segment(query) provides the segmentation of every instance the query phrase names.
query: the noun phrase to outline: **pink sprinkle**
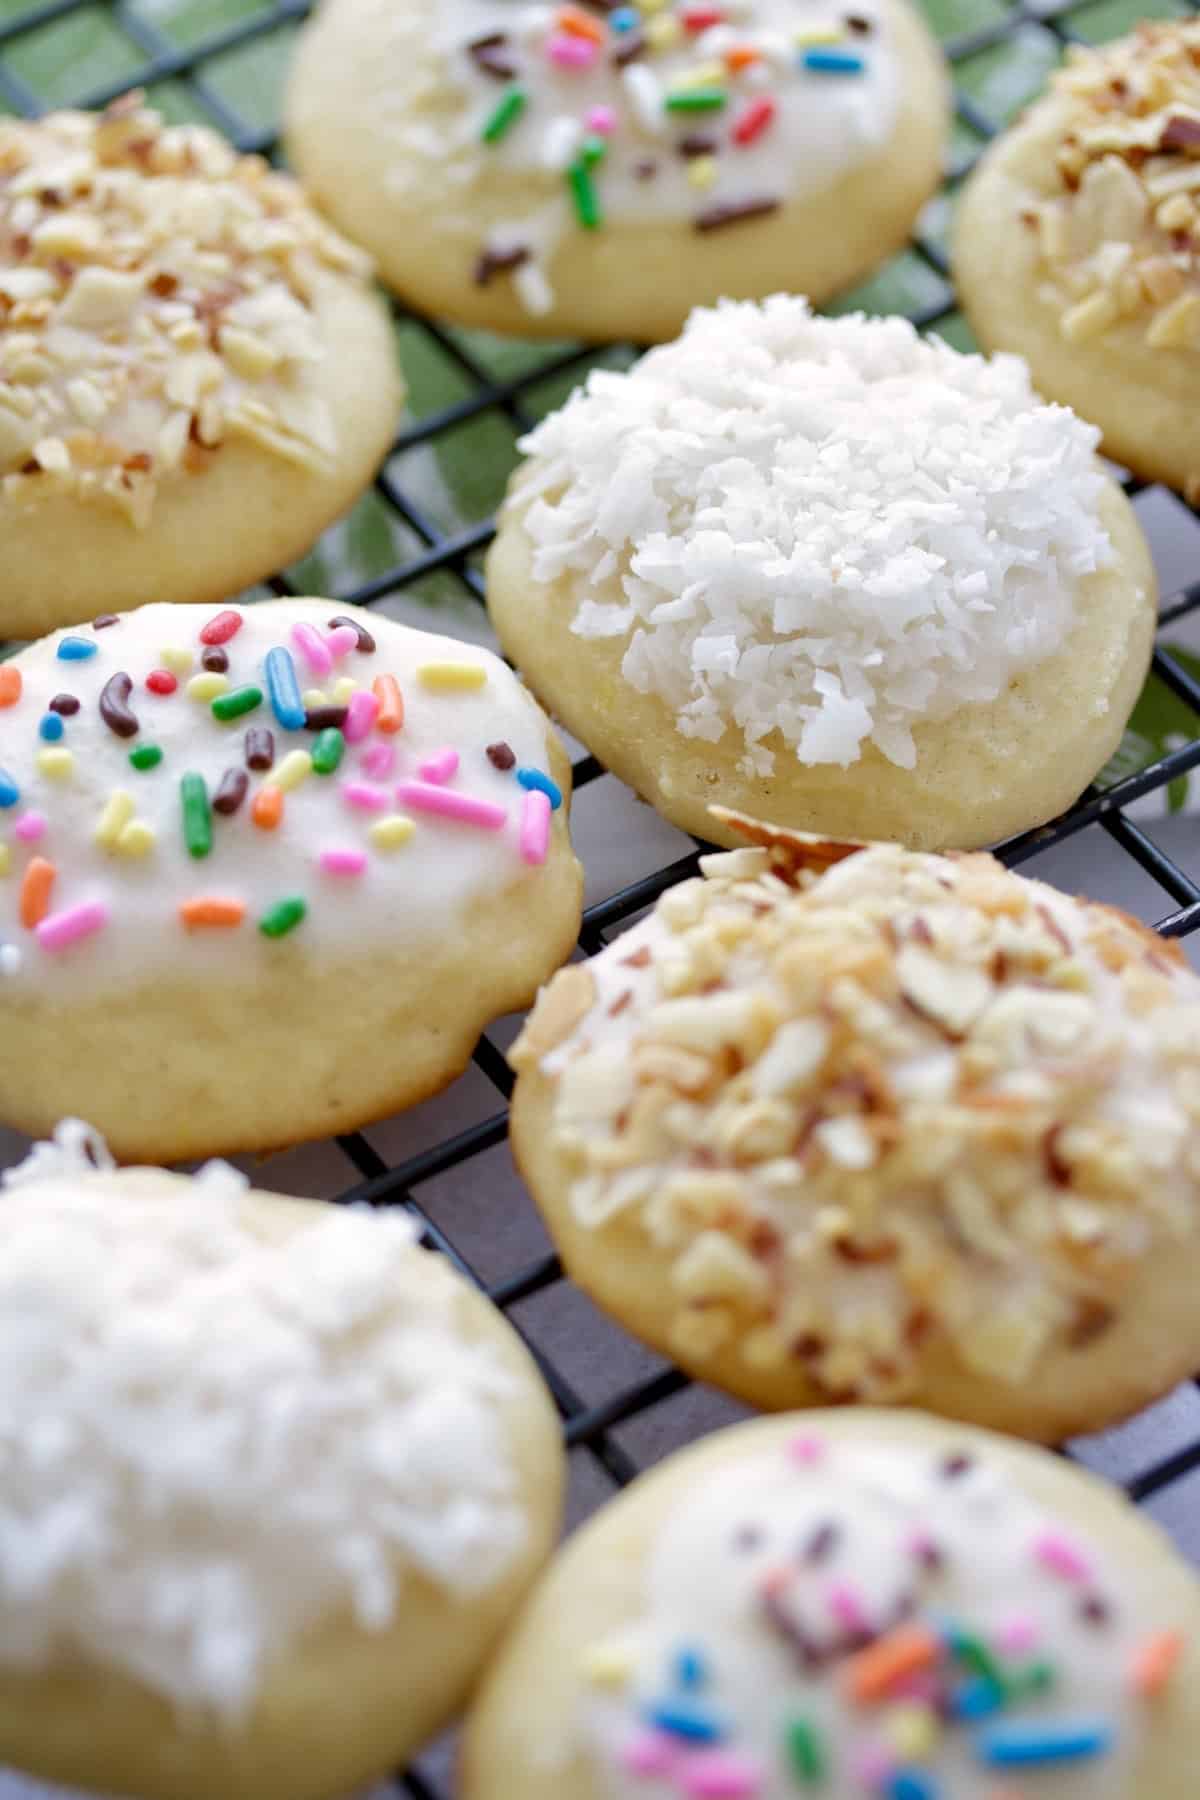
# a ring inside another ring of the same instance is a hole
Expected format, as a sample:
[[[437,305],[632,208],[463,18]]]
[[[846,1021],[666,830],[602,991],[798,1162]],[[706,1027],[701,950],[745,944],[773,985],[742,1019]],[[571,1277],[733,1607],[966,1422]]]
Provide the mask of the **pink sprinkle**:
[[[362,756],[361,765],[367,774],[378,780],[385,779],[393,774],[397,760],[397,756],[394,744],[386,740],[379,740],[369,746]]]
[[[936,1707],[943,1696],[943,1689],[936,1677],[930,1671],[915,1671],[887,1689],[889,1698],[909,1700]]]
[[[451,779],[459,768],[459,756],[457,751],[451,748],[445,748],[419,765],[419,772],[423,780],[436,784],[443,784]]]
[[[109,914],[107,906],[99,900],[80,904],[73,908],[50,915],[35,928],[40,947],[49,952],[59,952],[98,931],[108,922]]]
[[[670,1777],[676,1772],[682,1759],[682,1752],[679,1743],[665,1733],[655,1730],[645,1730],[639,1732],[622,1747],[620,1757],[623,1767],[632,1775],[645,1778]]]
[[[307,623],[296,623],[292,630],[292,640],[312,671],[318,678],[326,676],[333,667],[333,658],[326,641]]]
[[[367,867],[367,858],[364,852],[356,850],[326,850],[321,853],[319,860],[322,870],[332,875],[353,877],[363,874]]]
[[[616,129],[618,121],[616,111],[610,106],[601,104],[591,107],[586,114],[586,123],[588,130],[602,136],[611,136]]]
[[[1030,1615],[1020,1615],[1006,1622],[996,1634],[996,1644],[1003,1654],[1015,1656],[1030,1652],[1036,1647],[1040,1636],[1036,1621]]]
[[[365,782],[349,781],[343,783],[341,789],[343,797],[349,805],[364,811],[379,811],[386,810],[390,804],[388,790]]]
[[[857,1588],[851,1583],[838,1582],[830,1585],[827,1595],[827,1603],[831,1614],[847,1631],[856,1632],[868,1626],[869,1621]]]
[[[894,1774],[897,1766],[894,1756],[880,1744],[863,1744],[856,1749],[851,1759],[852,1777],[860,1786],[877,1791],[881,1790]]]
[[[585,69],[590,67],[596,58],[598,47],[594,42],[568,33],[556,33],[547,41],[546,48],[549,58],[561,68]]]
[[[763,1792],[762,1770],[757,1761],[740,1752],[717,1749],[699,1752],[686,1756],[679,1772],[678,1785],[681,1792],[692,1800],[752,1800]]]
[[[506,823],[507,813],[503,808],[461,792],[430,784],[407,782],[397,786],[396,795],[399,804],[420,812],[438,815],[489,830],[501,830]]]
[[[39,812],[31,810],[23,814],[15,823],[13,827],[14,835],[24,843],[33,843],[39,841],[44,835],[47,829],[47,821],[44,815]]]
[[[827,1447],[826,1440],[817,1434],[798,1434],[789,1441],[785,1451],[791,1461],[806,1466],[811,1466],[823,1460]]]
[[[357,632],[348,626],[337,626],[325,633],[324,644],[334,658],[339,659],[343,657],[351,650],[356,648],[359,640]]]
[[[373,728],[379,712],[380,702],[371,691],[359,690],[352,695],[348,703],[346,720],[343,729],[346,742],[356,743],[365,739]]]
[[[526,791],[524,798],[520,830],[520,853],[526,863],[535,866],[545,863],[548,850],[552,809],[548,796],[539,789]]]
[[[1035,1542],[1033,1549],[1034,1558],[1044,1567],[1068,1580],[1081,1581],[1089,1578],[1091,1574],[1091,1563],[1077,1545],[1066,1535],[1053,1530],[1047,1530],[1042,1533]]]
[[[918,1527],[913,1529],[906,1542],[906,1547],[909,1554],[919,1560],[927,1557],[932,1553],[936,1553],[937,1547],[933,1536],[926,1528]]]

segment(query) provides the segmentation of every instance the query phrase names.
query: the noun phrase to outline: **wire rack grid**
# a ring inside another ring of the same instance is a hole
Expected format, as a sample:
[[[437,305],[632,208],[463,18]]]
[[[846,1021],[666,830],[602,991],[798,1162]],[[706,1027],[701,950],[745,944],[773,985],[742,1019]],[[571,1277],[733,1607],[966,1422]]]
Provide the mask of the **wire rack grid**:
[[[144,87],[169,116],[199,118],[223,130],[242,150],[277,155],[276,92],[247,106],[231,97],[254,89],[259,47],[286,44],[310,8],[306,1],[198,0],[177,10],[184,28],[173,30],[161,0],[0,0],[0,109],[33,116],[54,103],[100,107],[131,87]],[[486,416],[500,416],[515,437],[597,361],[632,361],[633,350],[602,353],[578,346],[547,347],[498,364],[486,339],[416,318],[395,306],[400,341],[414,333],[454,374],[459,396],[407,420],[375,485],[375,499],[393,522],[396,553],[368,575],[330,584],[339,601],[378,606],[440,576],[476,603],[484,601],[480,566],[504,472],[476,518],[447,524],[405,478],[406,459]],[[904,310],[920,328],[969,344],[950,283],[943,233],[953,195],[984,144],[1024,102],[1067,44],[1117,36],[1136,15],[1109,0],[1073,5],[1010,4],[1008,0],[925,0],[955,75],[955,131],[944,193],[927,210],[903,258],[899,288],[870,284],[851,299],[871,310]],[[1200,770],[1200,662],[1163,645],[1162,632],[1200,618],[1199,578],[1166,595],[1151,679],[1167,690],[1188,722],[1165,749],[1093,787],[1061,819],[1002,846],[1003,860],[1015,866],[1096,826],[1143,872],[1160,898],[1157,930],[1176,938],[1200,931],[1200,882],[1127,809]],[[521,1262],[497,1279],[484,1279],[422,1194],[454,1169],[490,1182],[484,1158],[505,1141],[511,1077],[495,1030],[481,1039],[473,1059],[491,1097],[483,1116],[413,1153],[390,1159],[363,1133],[337,1139],[342,1177],[336,1200],[406,1208],[416,1216],[426,1238],[520,1324],[523,1303],[566,1282],[551,1252]],[[525,1331],[560,1410],[567,1447],[593,1465],[589,1504],[634,1478],[640,1463],[620,1430],[682,1394],[689,1384],[681,1373],[645,1357],[646,1372],[597,1398],[586,1398],[532,1329]],[[580,938],[580,953],[592,955],[671,885],[694,872],[701,846],[696,846],[587,906]],[[1124,1475],[1132,1498],[1147,1503],[1200,1469],[1199,1430]],[[401,1773],[383,1793],[419,1800],[444,1800],[444,1756]],[[988,59],[1023,44],[1024,89],[990,79]],[[594,757],[580,753],[573,764],[576,793],[606,774]],[[296,571],[271,578],[264,589],[279,596],[303,590]],[[1200,0],[1149,0],[1176,17],[1200,8]],[[74,58],[67,32],[85,20],[84,55]],[[1127,477],[1131,497],[1143,489]]]

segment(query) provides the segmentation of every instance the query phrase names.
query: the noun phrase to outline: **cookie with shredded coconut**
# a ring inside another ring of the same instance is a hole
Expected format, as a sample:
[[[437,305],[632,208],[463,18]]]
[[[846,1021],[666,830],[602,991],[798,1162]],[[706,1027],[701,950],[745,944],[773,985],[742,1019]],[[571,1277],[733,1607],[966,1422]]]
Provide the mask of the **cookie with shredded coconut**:
[[[777,1408],[822,1401],[906,1402],[1047,1441],[1108,1424],[1157,1397],[1200,1364],[1194,1293],[1200,1266],[1200,982],[1175,947],[1124,915],[1011,873],[984,853],[936,856],[893,847],[814,842],[727,814],[721,823],[750,846],[706,859],[701,877],[666,892],[652,913],[587,964],[559,972],[511,1053],[519,1075],[511,1118],[516,1155],[573,1276],[633,1331],[698,1375],[757,1405]]]
[[[944,60],[917,8],[905,0],[727,0],[717,6],[662,0],[640,7],[469,0],[329,0],[301,33],[285,105],[289,159],[331,218],[375,255],[386,280],[424,311],[523,335],[660,341],[675,334],[696,302],[789,289],[825,298],[855,282],[901,247],[940,176],[948,110]]]
[[[1115,750],[1148,666],[1156,589],[1147,548],[1128,504],[1094,459],[1098,434],[1066,410],[1039,402],[1018,359],[964,356],[897,319],[815,318],[803,300],[777,295],[762,306],[730,303],[694,313],[682,337],[623,374],[597,370],[567,404],[527,435],[488,567],[489,607],[503,644],[540,696],[599,757],[681,828],[704,836],[712,800],[802,829],[902,841],[918,848],[977,847],[1042,822],[1072,802]]]
[[[1200,456],[1194,422],[1200,386],[1200,22],[1190,17],[1142,23],[1132,35],[1099,48],[1073,47],[1044,97],[990,148],[965,188],[958,214],[954,251],[958,287],[977,337],[991,348],[1017,351],[1027,358],[1040,391],[1077,409],[1103,429],[1105,450],[1147,480],[1162,480],[1200,501]]]
[[[43,1778],[142,1800],[210,1800],[217,1795],[314,1800],[347,1793],[406,1757],[451,1716],[555,1535],[562,1479],[557,1420],[534,1365],[508,1325],[438,1257],[418,1248],[411,1220],[254,1193],[234,1168],[213,1163],[192,1179],[148,1169],[118,1171],[89,1129],[71,1121],[6,1181],[0,1207],[0,1761]]]
[[[99,114],[61,112],[40,120],[0,119],[0,526],[11,568],[21,570],[0,595],[0,635],[24,637],[159,598],[210,602],[242,589],[300,554],[366,485],[392,437],[401,398],[388,318],[368,287],[369,262],[316,216],[293,181],[199,126],[170,126],[134,92]]]

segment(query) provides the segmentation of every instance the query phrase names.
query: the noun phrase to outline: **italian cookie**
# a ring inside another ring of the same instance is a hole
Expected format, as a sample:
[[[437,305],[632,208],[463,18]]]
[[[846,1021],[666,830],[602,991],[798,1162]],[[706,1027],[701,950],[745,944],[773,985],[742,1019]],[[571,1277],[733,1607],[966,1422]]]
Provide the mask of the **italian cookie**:
[[[1147,547],[1126,499],[1095,463],[1096,430],[1035,398],[1019,361],[961,355],[900,319],[814,318],[803,300],[782,297],[695,313],[678,343],[654,351],[627,374],[600,372],[521,442],[528,460],[516,471],[487,568],[489,608],[502,643],[542,701],[611,769],[681,829],[705,837],[714,799],[778,823],[831,835],[898,840],[916,848],[978,847],[1048,820],[1074,800],[1115,750],[1148,668],[1155,618],[1155,581]]]
[[[1200,1272],[1200,982],[1175,947],[1126,916],[1008,872],[985,853],[945,856],[802,839],[726,815],[753,845],[717,855],[590,962],[561,972],[547,988],[511,1056],[519,1075],[511,1117],[514,1153],[572,1277],[632,1332],[694,1374],[765,1410],[847,1401],[906,1403],[1047,1442],[1103,1427],[1157,1398],[1200,1366],[1200,1329],[1193,1301]]]
[[[367,284],[368,260],[336,235],[308,206],[294,182],[199,126],[169,126],[133,94],[98,115],[64,111],[40,120],[0,119],[0,529],[5,547],[5,573],[0,579],[0,635],[31,639],[52,628],[171,595],[182,601],[214,601],[245,588],[303,552],[367,485],[397,423],[401,393],[388,317]]]
[[[224,609],[160,604],[47,638],[0,667],[0,1120],[37,1136],[86,1108],[122,1160],[162,1161],[272,1147],[353,1128],[432,1094],[461,1072],[484,1025],[523,1005],[570,952],[580,923],[581,877],[566,827],[570,764],[539,709],[502,662],[485,650],[308,598]]]
[[[1099,48],[1073,48],[1046,96],[988,150],[962,195],[954,244],[955,273],[962,302],[977,337],[988,347],[1021,352],[1041,393],[1075,407],[1102,429],[1105,451],[1147,480],[1162,480],[1200,502],[1200,447],[1194,425],[1200,380],[1200,23],[1190,18],[1141,24],[1134,35]]]
[[[0,1761],[46,1779],[138,1800],[211,1800],[217,1795],[283,1800],[335,1800],[409,1755],[460,1708],[496,1636],[554,1541],[563,1483],[555,1410],[530,1357],[502,1316],[417,1240],[410,1219],[255,1194],[229,1165],[211,1164],[193,1179],[144,1168],[119,1172],[86,1128],[72,1123],[9,1177],[0,1202],[0,1435],[5,1447],[0,1503]]]
[[[288,155],[332,220],[374,254],[385,279],[421,309],[468,323],[521,334],[652,341],[673,337],[695,303],[793,288],[823,300],[861,277],[903,244],[922,205],[938,184],[948,97],[941,54],[907,0],[740,1],[704,6],[673,0],[618,6],[534,5],[488,0],[327,0],[301,37],[286,103]]]
[[[466,1739],[464,1800],[752,1800],[1185,1800],[1194,1790],[1200,1594],[1194,1574],[1156,1526],[1090,1474],[1026,1445],[908,1414],[846,1412],[743,1423],[671,1458],[606,1507],[551,1565],[487,1677]]]

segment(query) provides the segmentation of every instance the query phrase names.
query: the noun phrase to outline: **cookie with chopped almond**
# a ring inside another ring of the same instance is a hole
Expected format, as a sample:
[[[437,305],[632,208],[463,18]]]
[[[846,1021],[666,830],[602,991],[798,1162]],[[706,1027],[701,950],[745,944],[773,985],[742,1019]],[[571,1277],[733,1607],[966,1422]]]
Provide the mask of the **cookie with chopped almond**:
[[[0,635],[26,637],[161,598],[207,603],[238,591],[301,554],[365,487],[390,443],[402,397],[387,313],[369,287],[370,262],[316,217],[295,182],[200,126],[171,126],[132,93],[99,114],[61,112],[38,121],[0,119],[0,527],[10,577],[0,586]]]
[[[975,334],[987,348],[1017,351],[1028,360],[1035,384],[1047,397],[1071,406],[1102,429],[1105,451],[1147,480],[1161,480],[1200,501],[1200,445],[1194,425],[1200,390],[1200,21],[1190,18],[1142,23],[1132,35],[1099,48],[1074,47],[1043,98],[989,149],[964,190],[953,249],[958,289]]]
[[[1125,915],[1008,871],[987,854],[930,855],[888,846],[815,842],[725,813],[719,823],[747,847],[703,859],[701,876],[667,891],[651,913],[585,966],[554,978],[511,1055],[518,1078],[511,1121],[516,1156],[573,1278],[632,1331],[700,1377],[761,1408],[855,1401],[908,1404],[1046,1441],[1106,1426],[1160,1396],[1200,1365],[1200,982],[1175,947]]]

